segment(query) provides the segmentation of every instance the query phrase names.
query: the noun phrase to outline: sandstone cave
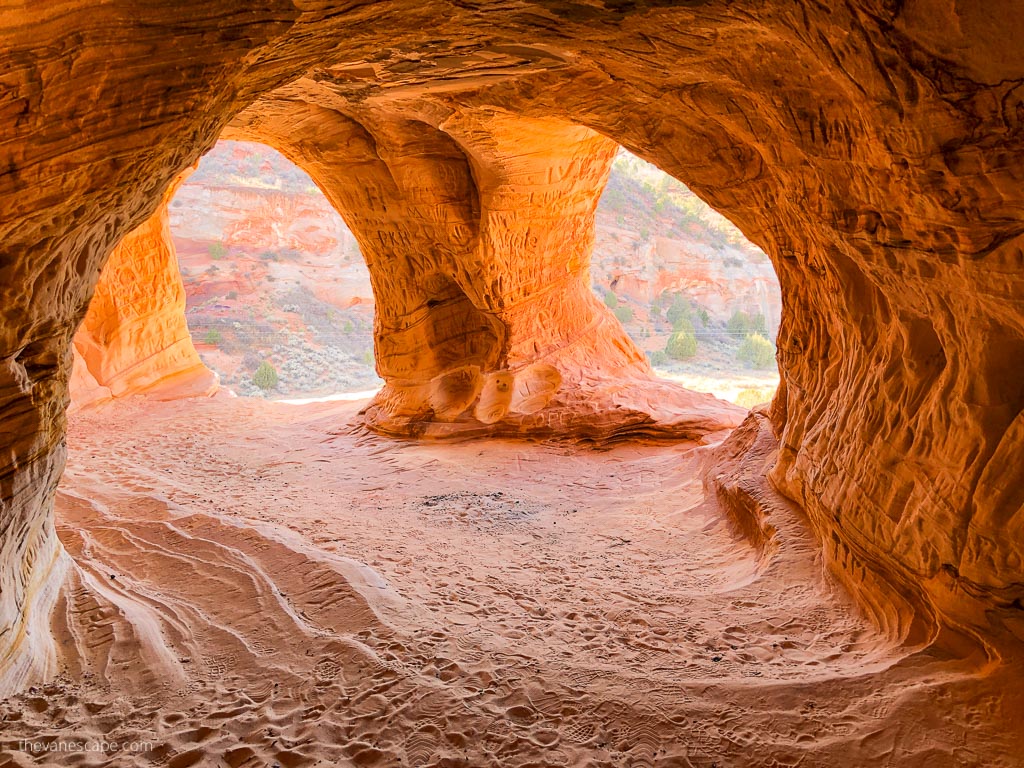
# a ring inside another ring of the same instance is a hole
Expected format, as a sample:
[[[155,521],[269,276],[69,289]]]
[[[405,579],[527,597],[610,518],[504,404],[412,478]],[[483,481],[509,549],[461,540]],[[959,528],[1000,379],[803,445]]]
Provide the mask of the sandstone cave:
[[[1024,6],[1015,1],[871,0],[834,5],[800,2],[522,0],[518,3],[289,0],[165,4],[118,0],[100,5],[12,3],[0,11],[0,243],[0,424],[0,765],[756,766],[1020,766],[1024,484],[1016,467],[1024,436],[1024,63]],[[182,180],[219,139],[270,145],[308,174],[350,228],[371,273],[375,364],[384,386],[371,400],[291,406],[223,395],[192,343],[169,228],[169,206]],[[769,255],[781,286],[777,395],[750,411],[662,380],[588,283],[597,203],[620,145],[684,183]]]

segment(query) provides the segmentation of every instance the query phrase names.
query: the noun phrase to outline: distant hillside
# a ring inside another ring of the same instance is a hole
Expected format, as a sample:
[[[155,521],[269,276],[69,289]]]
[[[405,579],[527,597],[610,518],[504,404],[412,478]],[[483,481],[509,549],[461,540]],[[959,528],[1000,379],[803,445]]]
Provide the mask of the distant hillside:
[[[742,347],[753,332],[773,342],[781,313],[781,297],[776,276],[767,255],[751,244],[734,225],[707,205],[681,183],[651,165],[623,150],[617,156],[597,212],[597,238],[591,272],[594,292],[610,305],[633,339],[646,351],[659,371],[680,373],[727,374],[756,367]],[[690,354],[683,355],[677,343],[675,359],[668,348],[673,334],[682,332],[692,337]],[[774,362],[760,366],[775,375]]]

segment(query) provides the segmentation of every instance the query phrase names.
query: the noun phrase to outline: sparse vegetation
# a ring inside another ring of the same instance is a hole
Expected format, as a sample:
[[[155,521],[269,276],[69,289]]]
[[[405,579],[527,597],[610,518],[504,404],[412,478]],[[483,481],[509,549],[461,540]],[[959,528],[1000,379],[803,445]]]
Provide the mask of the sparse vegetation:
[[[266,391],[276,388],[278,384],[278,374],[276,368],[265,359],[257,368],[253,375],[253,383],[262,390]]]
[[[734,401],[737,405],[749,409],[770,402],[776,390],[776,387],[758,387],[756,388],[746,388],[739,391]]]
[[[736,336],[747,336],[755,334],[765,337],[768,337],[764,315],[760,314],[753,315],[740,311],[735,311],[728,321],[726,328],[729,333]]]
[[[216,241],[218,242],[213,242],[208,245],[208,253],[211,259],[215,260],[219,260],[225,257],[229,251],[223,242]]]
[[[606,306],[613,310],[618,307],[618,299],[616,295],[613,291],[609,289],[605,292],[604,297],[604,302]]]
[[[690,320],[691,308],[690,302],[686,298],[680,294],[676,294],[673,299],[672,304],[666,312],[666,318],[671,324],[674,331],[682,331],[689,330],[692,334],[693,328],[692,321]]]
[[[666,346],[665,353],[668,357],[677,360],[683,360],[691,358],[696,355],[697,349],[697,341],[692,329],[688,331],[686,330],[676,331],[670,336]]]
[[[612,172],[601,201],[602,208],[617,215],[627,214],[640,226],[638,230],[642,239],[648,240],[652,231],[664,230],[668,227],[677,232],[690,227],[697,227],[703,231],[704,239],[714,246],[740,245],[746,242],[744,236],[732,223],[708,206],[684,185],[637,157],[622,150],[614,159]]]
[[[752,368],[764,370],[770,369],[776,365],[775,355],[776,351],[774,345],[764,336],[758,333],[747,335],[741,344],[737,354],[737,359]]]
[[[651,364],[654,366],[663,365],[668,361],[668,357],[665,351],[661,350],[655,350],[647,353]]]
[[[619,306],[614,309],[614,316],[623,324],[631,322],[633,319],[634,314],[632,309],[627,306]]]
[[[209,329],[203,337],[203,343],[210,345],[219,346],[223,340],[223,335],[218,329]]]

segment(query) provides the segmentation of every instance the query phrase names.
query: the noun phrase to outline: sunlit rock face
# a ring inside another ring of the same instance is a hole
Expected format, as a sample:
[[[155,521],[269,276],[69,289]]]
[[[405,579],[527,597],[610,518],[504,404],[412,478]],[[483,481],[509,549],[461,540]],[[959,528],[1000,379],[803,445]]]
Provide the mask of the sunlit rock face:
[[[387,384],[365,412],[368,425],[388,434],[423,436],[494,434],[576,437],[603,441],[630,435],[697,437],[738,424],[737,408],[655,380],[645,358],[590,289],[589,262],[594,240],[594,212],[617,145],[591,130],[562,121],[518,118],[492,109],[468,109],[436,126],[382,109],[354,111],[352,117],[306,103],[284,98],[258,103],[237,118],[226,135],[269,142],[306,170],[325,192],[356,235],[370,271],[376,302],[376,354],[378,371]]]
[[[614,434],[621,425],[672,423],[679,410],[646,408],[662,402],[636,350],[582,291],[593,206],[615,141],[680,179],[735,223],[773,258],[784,300],[778,344],[783,385],[771,411],[780,451],[769,475],[775,487],[804,507],[833,571],[894,636],[923,641],[944,628],[981,639],[1022,633],[1024,490],[1018,457],[1024,440],[1024,308],[1022,100],[1024,17],[1014,3],[876,2],[830,7],[783,2],[750,7],[721,0],[659,7],[629,3],[399,3],[360,5],[308,2],[142,4],[125,0],[116,4],[26,5],[1,16],[0,59],[7,98],[0,100],[0,195],[3,199],[0,325],[0,553],[0,645],[21,650],[55,553],[50,498],[61,469],[71,342],[108,256],[121,239],[155,213],[172,179],[214,143],[225,127],[278,146],[312,175],[347,219],[370,262],[379,309],[378,353],[387,388],[364,415],[378,430],[413,435],[505,423],[507,430]],[[721,412],[693,430],[704,402],[692,401],[679,434],[695,434],[731,420]]]
[[[165,398],[209,394],[217,388],[216,376],[202,364],[193,345],[185,319],[185,293],[168,224],[167,204],[183,178],[179,178],[166,192],[157,212],[125,237],[112,252],[100,276],[88,311],[73,341],[75,359],[70,390],[73,409],[116,397],[143,393]]]

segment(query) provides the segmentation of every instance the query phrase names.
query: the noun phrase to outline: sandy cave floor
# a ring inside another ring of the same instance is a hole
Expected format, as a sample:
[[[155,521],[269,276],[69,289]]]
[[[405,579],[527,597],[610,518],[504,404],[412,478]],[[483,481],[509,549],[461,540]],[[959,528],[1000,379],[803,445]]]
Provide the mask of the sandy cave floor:
[[[71,418],[68,467],[57,501],[59,534],[74,562],[53,624],[61,643],[61,674],[55,681],[0,703],[0,765],[338,766],[1012,766],[1024,764],[1019,720],[1021,686],[1008,684],[1009,669],[890,647],[825,580],[801,517],[790,509],[778,520],[780,551],[765,557],[733,532],[713,502],[705,502],[698,474],[700,447],[627,445],[604,451],[494,440],[438,445],[390,440],[347,427],[360,403],[285,404],[222,397],[160,404],[134,399]],[[122,752],[30,752],[18,743],[25,738],[55,745],[75,740],[119,745]]]

